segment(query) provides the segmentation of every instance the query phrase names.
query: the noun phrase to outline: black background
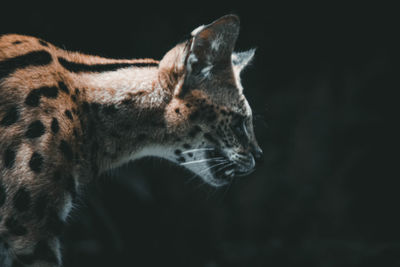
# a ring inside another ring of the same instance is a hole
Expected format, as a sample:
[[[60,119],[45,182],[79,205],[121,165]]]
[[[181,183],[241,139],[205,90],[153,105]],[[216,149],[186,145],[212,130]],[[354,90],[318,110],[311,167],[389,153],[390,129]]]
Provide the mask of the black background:
[[[208,23],[227,13],[239,14],[242,25],[237,51],[257,47],[255,62],[243,73],[242,80],[246,94],[256,116],[256,134],[265,154],[265,162],[249,177],[239,179],[227,187],[216,189],[203,184],[189,173],[161,160],[147,159],[136,162],[104,176],[85,189],[86,193],[77,204],[64,237],[63,250],[65,266],[279,266],[400,266],[400,239],[398,154],[394,127],[398,124],[396,91],[400,89],[395,78],[398,26],[394,7],[357,5],[305,5],[281,4],[223,3],[187,2],[180,5],[130,2],[123,4],[115,2],[85,4],[53,1],[52,5],[22,4],[6,8],[2,5],[0,20],[0,33],[17,33],[34,35],[65,49],[109,57],[126,58],[152,57],[158,59],[199,25]]]

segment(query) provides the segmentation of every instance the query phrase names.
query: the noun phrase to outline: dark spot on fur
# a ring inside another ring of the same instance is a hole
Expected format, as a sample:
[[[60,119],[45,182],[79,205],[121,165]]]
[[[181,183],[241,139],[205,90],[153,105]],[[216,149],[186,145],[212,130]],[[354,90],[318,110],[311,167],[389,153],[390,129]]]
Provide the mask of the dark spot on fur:
[[[85,113],[91,112],[90,111],[90,107],[88,102],[84,101],[82,104],[82,108]]]
[[[67,160],[72,161],[73,159],[73,152],[70,145],[64,140],[61,140],[59,147],[59,148],[62,153],[66,158]]]
[[[75,88],[75,94],[78,96],[80,94],[80,90],[77,88]]]
[[[75,138],[78,138],[79,136],[78,132],[76,128],[73,129],[73,134]]]
[[[10,233],[17,236],[21,236],[27,234],[28,231],[27,230],[15,217],[10,217],[6,219],[5,224],[5,225],[8,229]]]
[[[181,155],[182,153],[182,151],[178,149],[177,150],[176,149],[174,153],[177,155]]]
[[[200,126],[197,125],[195,126],[189,131],[188,135],[193,138],[194,137],[200,132],[201,132],[201,130]]]
[[[58,81],[58,87],[67,94],[71,93],[69,92],[69,88],[66,86],[64,82],[60,81],[59,83]]]
[[[177,161],[182,163],[186,161],[184,157],[180,156],[182,157],[180,157],[176,160],[179,160]]]
[[[11,146],[9,147],[8,147],[4,153],[4,167],[7,168],[12,168],[15,162],[16,154],[15,148]]]
[[[59,124],[57,119],[55,118],[53,118],[51,124],[51,129],[54,134],[58,133],[59,129]]]
[[[42,169],[43,163],[43,159],[42,155],[36,152],[34,152],[31,157],[30,162],[29,160],[29,165],[32,171],[39,173]]]
[[[71,95],[71,100],[74,102],[78,101],[77,100],[75,95]]]
[[[197,110],[193,112],[189,115],[189,120],[192,121],[193,121],[197,120],[200,116],[200,112]]]
[[[48,98],[57,98],[58,94],[58,88],[54,86],[52,87],[42,87],[38,89],[40,94]]]
[[[35,121],[29,125],[27,130],[25,134],[26,137],[29,138],[37,138],[41,136],[45,133],[45,128],[43,124],[40,120],[36,120],[38,121]]]
[[[16,193],[14,196],[13,200],[14,206],[19,212],[23,212],[28,210],[29,208],[30,203],[31,199],[31,195],[29,191],[24,187],[21,187]]]
[[[188,103],[184,104],[187,106],[185,107],[191,108],[192,105]]]
[[[47,42],[43,41],[44,40],[39,40],[39,43],[43,46],[48,47],[48,46]]]
[[[190,157],[193,157],[193,153],[189,152],[191,153],[188,153],[189,158]]]
[[[70,110],[65,110],[65,113],[64,113],[68,119],[73,120],[73,118],[72,114]]]
[[[33,89],[28,95],[25,100],[25,104],[32,107],[37,107],[39,105],[41,94],[39,89]]]
[[[175,111],[177,114],[180,114],[180,109],[178,108],[176,108]]]
[[[34,205],[34,210],[39,221],[43,219],[45,216],[47,208],[50,202],[50,200],[47,194],[43,193],[41,195],[36,198],[35,207]]]
[[[0,208],[3,204],[4,205],[6,198],[6,190],[1,180],[0,181]]]
[[[52,57],[48,52],[43,50],[35,51],[26,54],[0,61],[0,80],[8,76],[16,71],[16,70],[26,68],[32,66],[42,66],[50,64],[52,61]]]
[[[184,146],[183,147],[186,149],[188,149],[192,147],[188,144],[186,143],[182,145]]]
[[[15,41],[11,43],[14,45],[19,44],[23,42],[20,41]]]
[[[15,123],[19,118],[19,112],[17,106],[11,106],[7,111],[4,116],[0,123],[0,125],[5,126],[9,126]]]
[[[41,96],[43,96],[49,98],[57,98],[58,94],[58,88],[54,86],[53,87],[49,87],[45,86],[46,87],[42,87],[35,89],[31,90],[31,92],[30,92],[25,100],[25,104],[29,106],[36,107],[40,104],[40,100]]]

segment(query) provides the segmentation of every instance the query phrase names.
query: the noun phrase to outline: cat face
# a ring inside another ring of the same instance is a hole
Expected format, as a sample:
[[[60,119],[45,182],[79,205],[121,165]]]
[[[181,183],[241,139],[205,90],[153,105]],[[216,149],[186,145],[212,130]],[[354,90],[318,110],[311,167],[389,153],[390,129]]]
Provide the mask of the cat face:
[[[240,74],[244,67],[250,62],[254,55],[254,50],[238,53],[232,52],[239,32],[239,20],[237,16],[227,15],[208,25],[199,27],[192,32],[192,38],[186,42],[177,46],[168,53],[161,62],[160,78],[173,92],[173,98],[166,110],[166,119],[172,131],[178,133],[179,138],[174,142],[171,154],[172,160],[196,174],[209,184],[216,186],[225,185],[232,177],[245,175],[253,171],[255,167],[255,159],[261,158],[262,152],[258,145],[254,134],[252,112],[250,106],[243,93],[243,88],[240,81]]]

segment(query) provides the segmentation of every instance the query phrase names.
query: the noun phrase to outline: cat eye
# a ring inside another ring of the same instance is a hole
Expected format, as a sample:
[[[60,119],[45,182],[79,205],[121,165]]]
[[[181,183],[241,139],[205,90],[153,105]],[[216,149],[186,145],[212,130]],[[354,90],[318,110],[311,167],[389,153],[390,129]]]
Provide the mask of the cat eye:
[[[246,120],[242,119],[239,122],[234,125],[232,129],[234,133],[239,140],[242,144],[247,144],[248,142],[248,133],[246,124]]]

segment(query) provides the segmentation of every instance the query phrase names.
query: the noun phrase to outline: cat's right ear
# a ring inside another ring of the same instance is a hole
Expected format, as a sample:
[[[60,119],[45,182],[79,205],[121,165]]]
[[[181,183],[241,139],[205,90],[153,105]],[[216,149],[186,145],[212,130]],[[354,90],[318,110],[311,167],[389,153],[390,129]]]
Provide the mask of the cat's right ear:
[[[185,43],[181,43],[169,51],[160,62],[159,71],[159,80],[164,88],[169,88],[176,95],[183,97],[192,88],[201,83],[206,79],[210,79],[219,70],[230,68],[232,63],[232,54],[239,32],[239,18],[235,15],[226,15],[208,25],[204,25],[199,27],[192,32],[192,38]]]

